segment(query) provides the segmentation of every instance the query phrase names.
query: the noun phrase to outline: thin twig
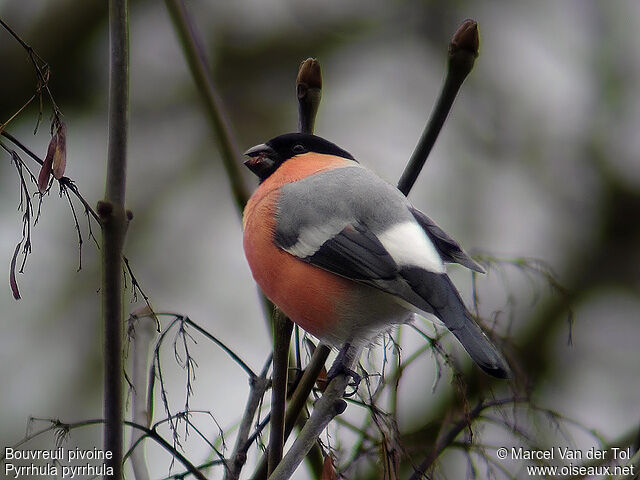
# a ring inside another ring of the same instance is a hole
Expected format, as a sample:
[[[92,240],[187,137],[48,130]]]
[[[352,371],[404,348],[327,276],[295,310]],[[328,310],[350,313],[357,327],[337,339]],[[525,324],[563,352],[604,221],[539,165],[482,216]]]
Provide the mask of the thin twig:
[[[290,345],[293,324],[280,309],[276,309],[273,326],[274,336],[273,364],[271,408],[268,456],[268,474],[273,471],[282,458],[284,442],[284,429],[286,398],[287,380]]]
[[[248,441],[250,429],[262,398],[269,385],[269,381],[267,377],[268,368],[271,362],[270,361],[265,364],[260,376],[250,377],[250,392],[237,435],[235,446],[225,473],[225,480],[237,480],[243,467],[246,462],[247,450],[250,445]]]
[[[37,54],[33,48],[29,45],[7,24],[0,18],[0,25],[8,31],[27,53],[36,73],[38,79],[37,94],[39,98],[40,107],[39,114],[34,133],[36,133],[43,113],[43,104],[42,93],[43,89],[46,91],[53,109],[53,116],[51,128],[60,122],[61,113],[57,105],[49,88],[48,83],[50,76],[49,65]],[[1,131],[11,119],[0,126]],[[30,103],[34,97],[32,97],[25,105]]]
[[[91,216],[100,226],[101,224],[101,220],[99,216],[96,212],[92,207],[81,194],[77,186],[70,178],[66,177],[62,177],[59,181],[65,187],[71,190],[78,199],[80,200],[84,207],[87,214]]]
[[[159,381],[160,395],[166,415],[166,419],[173,437],[174,448],[180,446],[180,436],[178,430],[179,422],[183,417],[171,413],[171,408],[169,402],[161,361],[160,351],[166,337],[171,329],[176,325],[180,325],[184,323],[183,317],[179,315],[170,315],[176,317],[161,333],[155,344],[153,355],[153,360],[149,375],[149,384],[151,385],[156,377]],[[187,388],[187,396],[191,394]],[[153,399],[153,394],[148,398]],[[154,407],[150,404],[150,410]]]
[[[426,472],[432,465],[439,456],[455,439],[463,430],[469,426],[474,419],[478,418],[481,413],[488,408],[499,407],[509,404],[515,404],[529,401],[527,398],[512,398],[498,399],[485,401],[479,401],[474,408],[462,415],[462,418],[453,424],[446,433],[440,435],[436,443],[421,464],[413,469],[414,471],[409,480],[420,480]]]
[[[194,328],[203,335],[212,341],[222,349],[226,353],[248,374],[250,378],[256,378],[258,375],[249,367],[247,363],[243,361],[240,357],[216,337],[193,321],[188,317],[183,317],[179,315],[173,314],[169,314],[178,317],[183,318],[183,321]]]
[[[331,381],[320,399],[315,403],[313,412],[293,444],[268,480],[285,480],[290,478],[331,420],[344,411],[346,404],[342,398],[350,379],[344,374],[340,374]],[[352,369],[360,353],[360,349],[355,349],[343,358],[339,357],[335,360],[347,369]]]
[[[296,388],[292,396],[289,401],[285,417],[284,442],[287,440],[296,422],[306,403],[320,373],[324,367],[330,352],[330,348],[322,343],[315,351]],[[254,480],[261,480],[267,478],[267,458],[264,454],[259,464],[251,478]]]
[[[22,253],[22,261],[19,268],[19,273],[23,273],[29,255],[32,247],[31,241],[32,223],[34,226],[39,217],[40,212],[39,207],[34,221],[33,219],[34,209],[31,197],[25,177],[25,170],[28,175],[30,180],[34,183],[36,182],[34,175],[20,157],[16,151],[9,148],[2,142],[0,142],[0,147],[11,155],[12,162],[16,169],[20,182],[20,199],[18,208],[22,213],[22,236],[15,249],[12,258],[10,266],[10,285],[14,299],[18,300],[20,297],[16,276],[17,262],[20,253]]]
[[[438,99],[421,137],[398,183],[398,189],[406,195],[408,195],[426,161],[452,106],[458,91],[465,79],[472,69],[474,61],[478,54],[479,41],[478,36],[477,23],[472,20],[466,20],[455,33],[449,46],[447,75]]]
[[[132,407],[132,422],[149,427],[152,419],[152,412],[147,410],[149,404],[147,399],[148,391],[148,378],[147,374],[149,361],[150,349],[156,333],[156,319],[151,310],[145,309],[142,313],[131,317],[128,335],[132,338],[132,392],[133,396]],[[149,480],[150,476],[146,462],[144,449],[132,449],[142,438],[142,433],[137,431],[132,433],[130,442],[131,456],[131,461],[136,480]]]
[[[241,213],[249,197],[249,193],[240,170],[239,150],[234,139],[228,117],[222,105],[222,101],[216,91],[209,71],[205,53],[195,25],[191,20],[187,10],[182,0],[164,0],[176,30],[187,62],[197,86],[218,141],[222,161],[230,183],[234,199],[239,212]]]
[[[10,154],[20,178],[20,203],[18,208],[23,211],[23,238],[18,244],[21,249],[23,255],[20,267],[20,274],[24,269],[28,255],[31,251],[31,234],[33,211],[33,207],[24,172],[26,171],[31,182],[37,184],[37,179],[15,150],[11,149],[0,141],[0,147]],[[80,193],[74,182],[69,177],[63,177],[58,180],[60,189],[60,196],[64,195],[67,199],[73,218],[78,237],[79,249],[79,270],[81,269],[82,251],[83,240],[75,208],[68,193],[70,189],[83,205],[88,218],[89,237],[94,241],[99,248],[97,241],[92,231],[89,215],[91,215],[100,225],[101,221],[98,215]],[[3,130],[0,134],[10,141],[42,166],[44,162],[33,152],[12,135]],[[20,297],[15,276],[16,261],[20,248],[17,248],[11,266],[10,281],[13,294],[16,299]],[[40,207],[44,196],[40,193],[37,213],[33,222],[33,227],[37,223],[40,213]]]
[[[226,461],[218,459],[219,460],[212,460],[201,464],[196,467],[199,470],[204,470],[214,466],[224,465]],[[175,474],[164,477],[160,480],[184,480],[192,472],[188,471],[183,471]]]
[[[276,308],[273,316],[274,348],[274,359],[270,430],[268,454],[268,474],[272,473],[282,457],[285,438],[285,424],[286,390],[290,345],[293,325],[291,321],[283,312]],[[312,134],[319,105],[321,99],[322,83],[320,64],[316,59],[308,58],[300,65],[296,79],[296,95],[298,102],[299,119],[298,124],[300,133]]]
[[[133,302],[137,301],[137,293],[140,292],[145,302],[147,307],[153,312],[153,308],[150,302],[150,298],[148,296],[143,290],[138,281],[131,268],[129,260],[127,256],[123,255],[122,258],[126,270],[128,274],[131,281],[131,289],[133,296]]]
[[[224,109],[222,101],[216,90],[208,67],[208,63],[199,34],[194,23],[190,18],[183,0],[164,0],[175,28],[186,60],[199,92],[212,127],[217,139],[223,165],[228,178],[237,210],[241,215],[250,196],[249,190],[246,185],[240,169],[240,150],[234,137],[228,115]],[[269,326],[274,305],[262,294],[261,299],[263,303]]]
[[[72,201],[67,189],[63,183],[59,183],[60,189],[60,196],[65,196],[68,202],[72,215],[74,222],[74,226],[77,234],[78,244],[78,273],[82,268],[82,251],[83,239],[77,215]]]
[[[64,439],[69,433],[72,430],[86,426],[107,424],[105,419],[92,419],[71,423],[67,423],[63,422],[58,419],[43,419],[31,418],[30,422],[36,420],[50,422],[49,426],[38,431],[27,435],[12,447],[15,449],[24,444],[48,432],[54,432],[58,440]],[[134,422],[124,420],[124,425],[131,427],[144,433],[145,436],[152,439],[162,447],[181,463],[187,470],[191,474],[200,480],[209,480],[199,470],[199,468],[195,466],[183,455],[161,436],[156,430]],[[4,450],[0,457],[0,461],[5,459]]]
[[[5,130],[1,130],[0,134],[5,137],[21,149],[31,157],[41,166],[44,164],[44,161],[41,159],[27,147],[22,143],[15,137]]]

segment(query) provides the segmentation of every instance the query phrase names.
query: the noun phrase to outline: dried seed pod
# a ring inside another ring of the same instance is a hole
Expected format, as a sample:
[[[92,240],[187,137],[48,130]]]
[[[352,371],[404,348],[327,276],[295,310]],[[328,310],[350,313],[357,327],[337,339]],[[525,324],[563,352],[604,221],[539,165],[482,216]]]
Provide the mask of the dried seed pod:
[[[18,300],[22,297],[20,295],[16,278],[16,264],[21,245],[21,243],[17,244],[11,261],[10,268],[10,285],[14,299]]]
[[[38,188],[41,194],[45,192],[47,188],[52,170],[53,161],[57,147],[58,136],[54,134],[51,139],[48,147],[47,154],[38,176]]]
[[[52,172],[55,178],[59,180],[63,177],[66,166],[66,127],[64,123],[60,122],[53,138],[57,138],[53,159],[52,168]]]

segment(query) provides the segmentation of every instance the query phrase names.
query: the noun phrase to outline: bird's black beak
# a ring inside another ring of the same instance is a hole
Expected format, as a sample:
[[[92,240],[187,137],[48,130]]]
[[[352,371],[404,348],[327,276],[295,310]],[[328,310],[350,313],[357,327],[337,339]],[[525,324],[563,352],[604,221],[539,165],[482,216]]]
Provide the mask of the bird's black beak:
[[[262,180],[266,179],[274,171],[278,164],[279,155],[273,148],[266,144],[259,144],[244,152],[244,155],[251,157],[243,163],[247,167]]]

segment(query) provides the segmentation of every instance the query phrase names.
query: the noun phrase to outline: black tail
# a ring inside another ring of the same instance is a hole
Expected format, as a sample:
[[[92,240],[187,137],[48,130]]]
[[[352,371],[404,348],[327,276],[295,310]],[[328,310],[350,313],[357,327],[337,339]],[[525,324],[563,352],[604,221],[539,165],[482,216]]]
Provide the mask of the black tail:
[[[473,319],[464,304],[457,290],[447,275],[430,272],[417,268],[408,268],[402,270],[401,274],[420,298],[417,302],[413,297],[410,301],[419,308],[438,317],[456,337],[477,365],[488,374],[498,378],[510,378],[510,370],[504,358],[495,346]]]
[[[487,373],[498,378],[510,378],[510,370],[506,362],[495,346],[478,325],[470,316],[468,312],[465,312],[464,322],[460,326],[450,327],[446,318],[436,313],[449,329],[458,339],[475,363]]]

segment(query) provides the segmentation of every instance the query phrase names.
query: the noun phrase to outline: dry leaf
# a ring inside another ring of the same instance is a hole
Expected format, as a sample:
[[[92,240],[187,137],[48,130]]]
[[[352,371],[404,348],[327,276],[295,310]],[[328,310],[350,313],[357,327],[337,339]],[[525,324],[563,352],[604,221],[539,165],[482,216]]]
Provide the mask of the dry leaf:
[[[53,138],[57,138],[53,157],[52,172],[55,178],[59,180],[63,177],[66,166],[66,127],[64,123],[60,122],[57,130]]]
[[[54,134],[51,139],[48,147],[47,154],[38,176],[38,188],[41,194],[45,192],[47,188],[52,170],[53,159],[55,154],[57,142],[57,135]]]
[[[18,300],[21,298],[18,287],[16,279],[16,262],[20,250],[21,244],[20,242],[16,247],[11,261],[10,268],[10,284],[14,299]]]

